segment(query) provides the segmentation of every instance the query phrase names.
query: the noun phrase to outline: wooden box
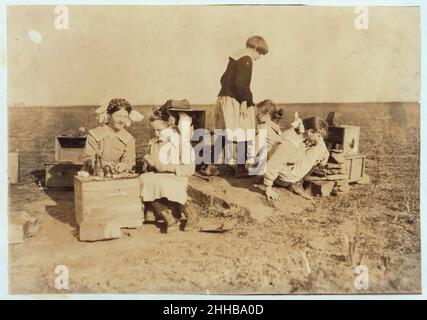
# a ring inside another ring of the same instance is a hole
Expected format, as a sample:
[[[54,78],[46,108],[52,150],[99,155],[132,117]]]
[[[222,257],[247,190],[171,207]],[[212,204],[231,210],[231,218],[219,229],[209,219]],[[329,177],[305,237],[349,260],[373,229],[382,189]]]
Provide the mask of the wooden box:
[[[366,156],[365,155],[358,154],[358,155],[345,156],[345,167],[348,173],[349,177],[349,182],[356,182],[362,179],[364,175],[365,167]]]
[[[112,179],[94,180],[92,176],[87,178],[76,176],[74,178],[74,186],[75,208],[76,221],[80,225],[82,221],[99,221],[112,222],[122,228],[136,228],[141,226],[143,221],[143,211],[141,195],[141,184],[140,175],[132,177]]]
[[[72,188],[74,185],[74,177],[81,168],[82,168],[84,156],[84,149],[86,141],[86,136],[80,136],[76,137],[70,136],[55,136],[55,162],[49,163],[45,163],[45,187],[68,187]]]
[[[343,155],[357,155],[359,152],[359,145],[360,127],[354,126],[343,125],[341,126],[329,126],[327,141],[332,149],[342,149]]]
[[[176,124],[178,124],[179,115],[180,111],[186,114],[192,118],[192,123],[194,130],[202,128],[205,128],[206,116],[206,111],[204,110],[181,109],[180,109],[169,109],[169,110],[176,120]]]
[[[84,149],[86,141],[86,137],[84,136],[75,137],[67,136],[56,136],[55,139],[55,162],[63,162],[82,163],[84,155]]]
[[[19,182],[19,154],[17,153],[13,153],[9,152],[8,157],[8,182],[11,184],[15,184]]]
[[[56,163],[45,163],[45,187],[74,187],[74,176],[78,174],[76,173],[82,168],[82,164],[68,163],[60,163],[54,162]]]
[[[206,115],[206,111],[204,110],[183,109],[169,109],[169,110],[176,120],[176,124],[178,124],[179,115],[180,111],[186,114],[192,118],[192,124],[195,130],[201,128],[205,128]]]

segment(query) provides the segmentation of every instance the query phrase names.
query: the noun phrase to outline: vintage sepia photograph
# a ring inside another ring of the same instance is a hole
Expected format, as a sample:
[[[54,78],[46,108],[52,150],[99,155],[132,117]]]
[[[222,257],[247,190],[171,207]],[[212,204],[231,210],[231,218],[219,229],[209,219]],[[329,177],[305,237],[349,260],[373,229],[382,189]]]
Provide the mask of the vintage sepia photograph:
[[[10,295],[68,294],[289,295],[326,295],[421,294],[420,170],[421,10],[415,6],[220,5],[7,5],[7,159],[8,225],[8,286]]]

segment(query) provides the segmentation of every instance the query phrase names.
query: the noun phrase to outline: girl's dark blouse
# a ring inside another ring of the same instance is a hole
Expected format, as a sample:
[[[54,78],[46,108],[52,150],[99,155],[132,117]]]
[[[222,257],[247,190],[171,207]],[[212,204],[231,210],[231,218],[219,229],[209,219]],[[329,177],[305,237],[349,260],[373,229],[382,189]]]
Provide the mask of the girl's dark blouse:
[[[228,65],[226,70],[222,76],[220,81],[221,85],[221,89],[218,96],[227,96],[231,97],[235,99],[240,103],[247,100],[247,106],[254,106],[253,100],[252,93],[250,89],[250,85],[252,72],[252,64],[253,66],[252,58],[248,56],[244,56],[237,60],[230,57]]]

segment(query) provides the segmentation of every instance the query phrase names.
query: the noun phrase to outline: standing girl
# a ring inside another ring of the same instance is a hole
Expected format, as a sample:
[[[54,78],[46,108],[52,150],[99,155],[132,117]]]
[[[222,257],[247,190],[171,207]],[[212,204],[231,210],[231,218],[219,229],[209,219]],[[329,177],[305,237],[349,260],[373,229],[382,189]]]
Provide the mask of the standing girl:
[[[245,172],[245,166],[248,144],[252,142],[252,138],[247,134],[246,130],[249,129],[255,130],[255,115],[253,98],[250,86],[252,74],[253,61],[257,60],[263,55],[268,54],[268,47],[266,41],[260,36],[252,36],[246,42],[246,47],[238,50],[230,56],[226,70],[220,79],[221,89],[219,93],[216,108],[216,128],[226,130],[221,138],[216,136],[216,143],[221,143],[221,149],[231,143],[233,148],[233,158],[237,160],[236,176],[242,176]],[[235,134],[239,128],[243,130],[243,134]],[[218,155],[215,155],[214,160],[216,163]]]

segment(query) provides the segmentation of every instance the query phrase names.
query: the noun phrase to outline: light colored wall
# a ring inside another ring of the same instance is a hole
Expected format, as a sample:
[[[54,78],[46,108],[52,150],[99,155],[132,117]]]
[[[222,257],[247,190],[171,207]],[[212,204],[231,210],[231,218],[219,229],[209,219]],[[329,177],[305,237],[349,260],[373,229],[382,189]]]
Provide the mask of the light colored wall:
[[[268,97],[278,102],[357,102],[380,101],[419,101],[420,20],[418,8],[370,7],[370,25],[368,30],[356,30],[354,26],[354,7],[254,6],[153,7],[133,6],[69,6],[70,30],[55,30],[54,25],[54,6],[16,6],[8,8],[8,105],[13,106],[39,106],[99,104],[112,97],[124,97],[134,104],[159,104],[172,97],[189,99],[191,103],[214,103],[219,89],[219,79],[226,66],[228,54],[243,45],[248,36],[260,33],[269,43],[270,53],[255,63],[252,86],[255,102]],[[39,31],[44,38],[40,44],[33,43],[26,34],[31,29]]]

